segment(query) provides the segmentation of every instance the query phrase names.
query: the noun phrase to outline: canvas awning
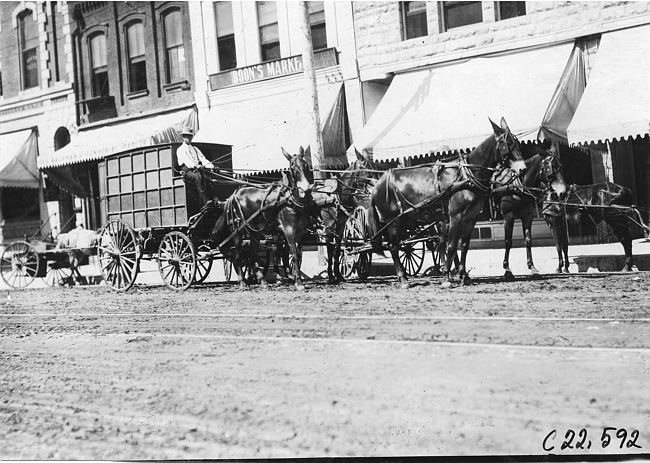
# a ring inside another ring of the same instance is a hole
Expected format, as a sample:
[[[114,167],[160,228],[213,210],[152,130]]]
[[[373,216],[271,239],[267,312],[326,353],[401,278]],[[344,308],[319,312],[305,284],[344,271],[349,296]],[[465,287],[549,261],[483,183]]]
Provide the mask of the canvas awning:
[[[195,143],[205,142],[231,145],[233,169],[239,175],[286,169],[288,165],[281,148],[295,154],[299,147],[308,147],[310,143],[311,118],[308,111],[309,103],[305,89],[288,86],[277,92],[259,95],[253,95],[247,92],[240,92],[238,98],[212,107],[208,117],[201,121],[201,127],[194,140]],[[318,85],[319,110],[325,157],[324,166],[347,166],[347,158],[345,154],[344,125],[344,95],[342,82]]]
[[[43,169],[101,159],[108,155],[138,148],[173,142],[182,142],[179,132],[184,128],[197,128],[197,113],[195,107],[183,110],[175,111],[136,119],[132,119],[85,130],[80,129],[79,133],[72,139],[71,143],[59,150],[38,157],[38,168]]]
[[[489,118],[498,123],[503,116],[512,130],[523,141],[537,140],[549,105],[568,64],[574,46],[572,42],[549,47],[476,58],[448,65],[397,75],[355,145],[357,149],[372,149],[374,159],[378,161],[432,153],[439,153],[475,147],[493,133]]]
[[[584,144],[628,137],[644,136],[650,133],[650,47],[650,25],[636,27],[603,34],[593,68],[590,74],[584,94],[568,130],[568,141],[573,144]]]
[[[0,187],[35,188],[39,188],[39,172],[36,163],[38,151],[38,142],[36,130],[30,129],[4,134],[0,134]]]

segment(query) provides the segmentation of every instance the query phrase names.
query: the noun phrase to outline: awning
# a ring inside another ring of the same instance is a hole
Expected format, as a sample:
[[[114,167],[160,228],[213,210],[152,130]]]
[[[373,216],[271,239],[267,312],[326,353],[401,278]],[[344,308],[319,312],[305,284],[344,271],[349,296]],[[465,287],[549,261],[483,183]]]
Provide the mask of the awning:
[[[281,148],[295,154],[300,146],[307,148],[310,143],[311,120],[309,115],[307,93],[304,89],[292,87],[270,94],[254,95],[249,92],[241,92],[237,100],[213,106],[206,120],[201,120],[201,128],[194,139],[195,143],[205,142],[231,145],[233,168],[236,174],[245,174],[286,169],[288,165]],[[319,110],[325,155],[324,166],[347,166],[343,126],[344,120],[344,98],[342,82],[318,85]]]
[[[39,188],[39,172],[36,163],[38,151],[38,143],[36,131],[29,129],[0,135],[0,187]]]
[[[177,111],[115,123],[85,130],[80,130],[76,137],[72,138],[71,143],[59,150],[38,157],[38,167],[42,169],[101,159],[108,155],[138,148],[173,142],[182,142],[179,132],[185,127],[197,130],[197,116],[196,109],[191,108]]]
[[[549,47],[471,59],[458,63],[397,75],[365,128],[360,140],[355,140],[356,149],[372,149],[374,159],[378,161],[431,153],[439,153],[475,147],[493,133],[488,117],[497,123],[503,116],[512,130],[523,141],[537,140],[544,117],[566,67],[573,48],[572,42]]]
[[[595,58],[594,66],[590,74],[584,94],[568,130],[569,142],[573,144],[585,144],[631,136],[650,134],[650,26],[645,25],[628,29],[607,33],[602,36],[599,50]]]

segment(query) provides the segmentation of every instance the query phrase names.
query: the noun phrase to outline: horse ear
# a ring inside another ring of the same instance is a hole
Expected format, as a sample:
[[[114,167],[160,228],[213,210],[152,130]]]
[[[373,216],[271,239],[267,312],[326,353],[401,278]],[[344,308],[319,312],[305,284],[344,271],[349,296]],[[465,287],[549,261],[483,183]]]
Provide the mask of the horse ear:
[[[502,117],[500,123],[501,127],[504,131],[508,131],[509,132],[510,130],[508,126],[507,122],[506,122],[504,117]]]
[[[282,151],[283,155],[287,158],[287,160],[291,161],[292,158],[290,154],[282,147]]]
[[[298,154],[299,159],[303,159],[304,157],[305,151],[303,147],[301,146],[300,146]]]
[[[288,187],[289,187],[291,182],[290,181],[288,176],[286,172],[282,172],[282,178],[281,182],[283,186]]]
[[[364,157],[356,148],[355,146],[355,152],[357,160],[362,161],[364,160]]]
[[[501,135],[502,132],[503,134],[503,130],[489,118],[489,120],[493,128],[495,135]]]

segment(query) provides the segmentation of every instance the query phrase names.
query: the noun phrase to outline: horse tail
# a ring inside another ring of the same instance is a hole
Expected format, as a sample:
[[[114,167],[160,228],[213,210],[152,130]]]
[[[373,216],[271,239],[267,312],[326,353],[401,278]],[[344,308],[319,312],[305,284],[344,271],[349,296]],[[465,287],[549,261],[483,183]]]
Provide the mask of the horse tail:
[[[381,235],[379,232],[381,228],[381,222],[374,203],[374,198],[372,198],[365,207],[365,225],[366,235],[371,241],[373,252],[382,252],[382,242]]]

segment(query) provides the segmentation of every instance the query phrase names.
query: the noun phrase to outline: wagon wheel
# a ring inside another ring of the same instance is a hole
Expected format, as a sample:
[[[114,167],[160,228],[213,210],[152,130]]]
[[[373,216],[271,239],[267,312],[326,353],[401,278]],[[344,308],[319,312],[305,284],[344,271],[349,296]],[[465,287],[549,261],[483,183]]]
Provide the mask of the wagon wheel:
[[[72,269],[65,267],[51,266],[48,270],[45,278],[45,282],[48,286],[55,287],[60,286],[64,286],[72,281]]]
[[[124,221],[120,219],[111,219],[100,232],[98,242],[98,253],[100,269],[106,283],[118,291],[126,291],[133,286],[139,269],[140,251],[134,230]]]
[[[0,261],[0,275],[5,283],[13,288],[24,288],[33,282],[39,271],[40,260],[35,248],[27,242],[19,241],[11,244],[5,248]]]
[[[417,275],[421,270],[424,262],[425,252],[425,245],[423,241],[416,242],[402,242],[399,246],[399,260],[405,272],[409,277]]]
[[[197,257],[196,264],[196,273],[194,283],[200,283],[204,282],[207,277],[212,269],[213,259],[209,252],[209,249],[205,246],[200,246]]]
[[[371,252],[354,252],[365,243],[365,210],[361,207],[357,207],[353,214],[347,220],[344,228],[342,240],[342,250],[340,268],[341,274],[343,278],[348,279],[353,275],[355,271],[360,279],[366,279],[369,275],[372,257]]]
[[[158,251],[158,266],[160,275],[167,286],[175,290],[182,291],[188,289],[195,280],[197,272],[197,257],[195,248],[188,236],[181,232],[175,231],[165,235],[161,241]]]

